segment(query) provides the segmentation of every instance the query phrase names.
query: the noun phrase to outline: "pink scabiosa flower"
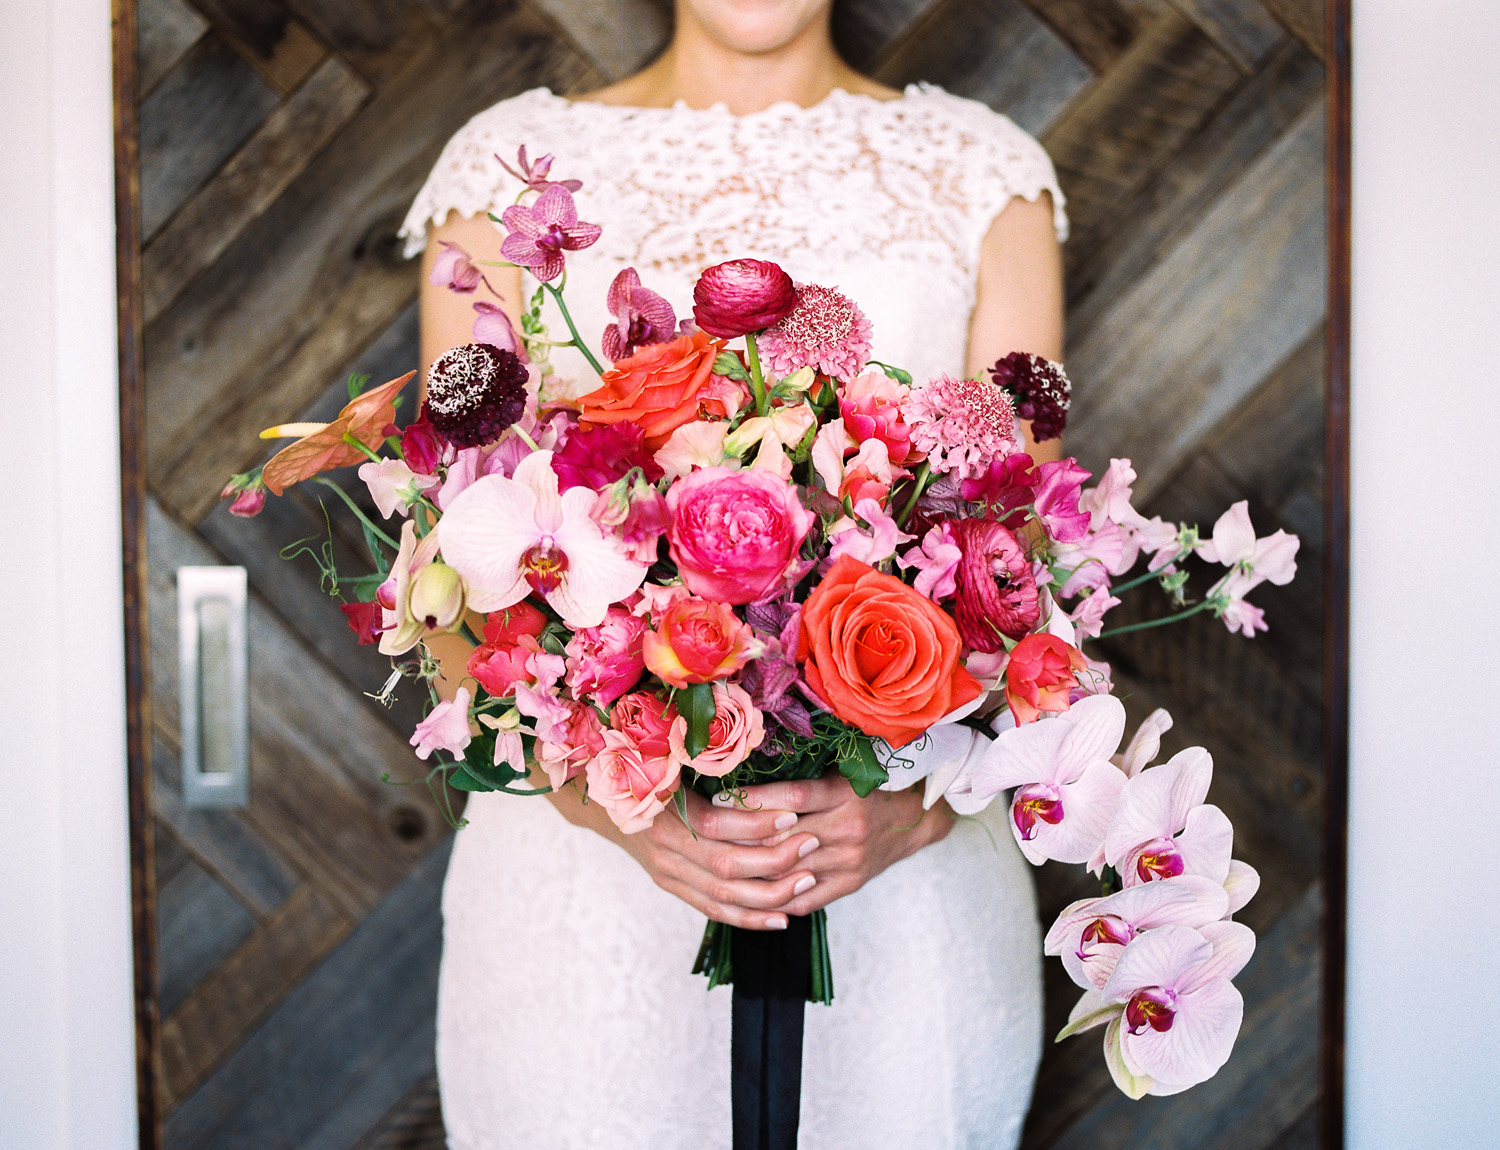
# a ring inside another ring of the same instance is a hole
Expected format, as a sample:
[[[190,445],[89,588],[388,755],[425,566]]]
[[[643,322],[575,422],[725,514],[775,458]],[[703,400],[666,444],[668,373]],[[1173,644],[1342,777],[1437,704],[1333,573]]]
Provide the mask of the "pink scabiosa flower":
[[[464,249],[447,241],[440,241],[442,250],[435,259],[428,280],[434,286],[445,287],[457,293],[468,294],[476,290],[483,275]]]
[[[591,517],[595,494],[584,487],[560,493],[549,451],[535,451],[522,461],[511,478],[493,474],[479,478],[448,504],[441,525],[444,558],[468,580],[471,608],[488,612],[511,606],[534,592],[547,600],[571,629],[594,626],[604,621],[609,606],[622,600],[639,588],[647,569],[625,557]]]
[[[898,467],[908,462],[915,454],[911,442],[911,431],[902,418],[901,406],[910,389],[886,375],[882,370],[871,370],[860,374],[839,390],[839,408],[846,430],[859,444],[875,437],[884,443],[891,463]]]
[[[852,300],[835,289],[813,284],[797,285],[795,306],[761,336],[758,343],[761,356],[770,368],[779,375],[787,375],[805,366],[838,380],[852,380],[868,360],[871,349],[872,329],[868,319]]]
[[[560,491],[582,486],[598,492],[625,477],[633,469],[639,468],[651,480],[661,477],[661,471],[646,448],[643,430],[637,423],[624,422],[604,425],[581,424],[570,433],[562,445],[553,452],[552,465],[558,476]]]
[[[563,252],[587,248],[598,240],[602,229],[597,225],[579,221],[576,206],[568,189],[555,183],[548,186],[531,205],[517,204],[507,208],[502,215],[502,223],[509,232],[502,244],[501,253],[506,260],[531,270],[536,279],[545,283],[561,276],[565,265]]]
[[[903,417],[910,427],[913,447],[919,454],[924,455],[933,471],[960,479],[980,477],[993,462],[1021,450],[1013,406],[1005,392],[991,383],[942,375],[912,390],[902,406]]]
[[[1017,417],[1030,422],[1033,438],[1040,442],[1059,437],[1064,429],[1071,400],[1071,385],[1061,365],[1034,354],[1015,352],[999,360],[990,370],[992,380],[1012,397]]]
[[[636,685],[645,669],[641,643],[646,630],[644,621],[624,610],[611,606],[603,623],[596,627],[579,629],[570,639],[565,650],[567,660],[566,683],[574,698],[591,701],[601,707],[607,707]]]
[[[524,414],[528,371],[515,354],[484,344],[470,344],[447,351],[429,369],[427,394],[422,413],[436,431],[457,447],[474,447],[492,443]]]
[[[671,340],[677,337],[677,320],[671,304],[662,296],[644,287],[634,267],[622,270],[612,282],[606,295],[606,306],[617,321],[604,329],[600,348],[611,361],[625,360],[642,347]]]
[[[689,589],[705,598],[728,604],[746,604],[774,593],[790,574],[800,571],[799,550],[817,519],[800,504],[796,488],[776,475],[757,469],[735,472],[721,467],[699,470],[673,484],[666,497],[673,520],[668,534],[672,557]]]
[[[956,570],[955,615],[963,641],[971,649],[991,653],[1002,649],[1006,637],[1017,641],[1029,633],[1040,617],[1040,600],[1031,565],[1015,535],[993,520],[955,520],[949,526],[963,556]]]
[[[786,272],[774,262],[752,259],[737,259],[709,267],[701,275],[694,288],[694,319],[701,330],[720,339],[732,339],[770,327],[788,313],[796,303],[796,289]]]
[[[420,759],[426,760],[434,750],[445,751],[459,758],[471,740],[468,711],[471,695],[467,687],[459,687],[454,699],[440,702],[416,727],[410,741]]]
[[[517,167],[513,168],[496,154],[495,158],[508,173],[523,183],[528,189],[542,193],[554,186],[559,186],[570,192],[576,192],[582,188],[582,181],[575,179],[552,181],[548,178],[555,157],[551,154],[544,154],[529,163],[525,144],[518,148]]]

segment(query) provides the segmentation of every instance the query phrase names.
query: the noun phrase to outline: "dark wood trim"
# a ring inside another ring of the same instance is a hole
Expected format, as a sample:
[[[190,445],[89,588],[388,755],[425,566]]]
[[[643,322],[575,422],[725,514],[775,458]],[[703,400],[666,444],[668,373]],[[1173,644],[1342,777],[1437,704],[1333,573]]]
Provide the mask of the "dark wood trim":
[[[157,1150],[161,1145],[161,1118],[158,1102],[159,1014],[157,1000],[155,851],[151,796],[146,599],[144,407],[142,369],[143,309],[139,212],[139,164],[137,110],[137,0],[113,0],[112,11],[119,398],[127,733],[127,774],[129,806],[139,1139],[141,1150]]]
[[[1351,182],[1350,0],[1326,0],[1328,276],[1326,370],[1324,637],[1324,877],[1325,905],[1322,942],[1321,1101],[1319,1121],[1320,1145],[1329,1150],[1344,1146],[1344,1091],[1348,774],[1350,434]]]

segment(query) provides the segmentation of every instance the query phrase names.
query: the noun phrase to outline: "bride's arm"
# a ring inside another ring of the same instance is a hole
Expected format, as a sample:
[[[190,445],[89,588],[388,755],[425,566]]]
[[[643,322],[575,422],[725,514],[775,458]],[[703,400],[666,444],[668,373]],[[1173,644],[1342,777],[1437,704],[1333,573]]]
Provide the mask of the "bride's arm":
[[[822,845],[799,863],[816,875],[817,885],[781,908],[791,914],[806,914],[858,889],[890,865],[947,836],[954,817],[944,801],[924,813],[920,787],[897,793],[879,792],[861,801],[842,777],[833,777],[809,783],[775,783],[749,789],[749,808],[764,805],[793,810],[802,816],[799,828],[814,834]],[[1054,232],[1052,198],[1045,192],[1034,202],[1014,197],[993,222],[982,245],[975,309],[971,319],[966,372],[978,378],[999,358],[1016,350],[1062,361],[1064,323],[1061,252]],[[1027,448],[1039,462],[1061,457],[1060,443],[1055,439],[1037,446],[1026,427]]]
[[[688,811],[694,834],[670,811],[657,818],[649,829],[634,835],[622,835],[599,803],[584,803],[580,782],[547,797],[568,820],[616,843],[639,862],[657,884],[715,920],[747,928],[784,929],[787,918],[779,910],[812,875],[798,863],[799,853],[817,848],[816,839],[795,827],[797,816],[771,808],[753,812],[712,807],[697,794],[689,794]],[[518,324],[521,283],[518,269],[485,267],[482,261],[499,259],[499,231],[483,216],[465,220],[455,213],[431,232],[423,261],[420,299],[422,376],[443,351],[470,342],[475,298],[491,302],[488,294],[463,295],[432,285],[427,278],[443,240],[460,246],[478,262],[512,320]],[[465,664],[473,647],[459,635],[441,635],[427,642],[445,669],[438,691],[450,699],[465,676]],[[515,802],[539,801],[518,797]]]

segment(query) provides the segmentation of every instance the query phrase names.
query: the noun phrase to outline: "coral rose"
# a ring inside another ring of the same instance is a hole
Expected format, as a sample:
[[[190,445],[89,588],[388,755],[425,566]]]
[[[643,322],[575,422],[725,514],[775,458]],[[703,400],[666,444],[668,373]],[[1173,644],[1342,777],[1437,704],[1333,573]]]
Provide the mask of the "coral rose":
[[[694,288],[694,318],[700,328],[711,335],[729,339],[768,328],[789,313],[798,301],[795,286],[786,272],[774,262],[752,259],[737,259],[709,267],[703,272]]]
[[[536,677],[526,669],[526,662],[540,649],[537,640],[547,625],[547,617],[529,602],[524,601],[487,614],[483,631],[484,642],[471,653],[466,669],[490,695],[501,698],[510,696],[516,683],[532,684]]]
[[[670,701],[642,690],[626,695],[617,701],[611,712],[610,726],[628,737],[647,757],[662,757],[669,754],[669,731],[678,716],[676,709]]]
[[[687,597],[673,604],[657,618],[656,630],[646,632],[643,642],[643,654],[646,667],[674,688],[726,678],[763,652],[765,646],[727,604]]]
[[[764,741],[765,732],[763,716],[748,693],[736,684],[715,683],[712,689],[716,712],[710,724],[708,745],[697,757],[689,757],[686,750],[687,720],[680,716],[672,725],[669,738],[672,755],[701,775],[722,777],[742,762]]]
[[[587,795],[591,801],[599,802],[623,833],[632,834],[648,828],[657,814],[663,810],[680,781],[681,762],[673,757],[647,757],[628,736],[611,729],[603,731],[604,747],[586,764]]]
[[[669,530],[670,553],[690,591],[719,602],[741,605],[755,601],[776,590],[799,565],[799,549],[817,519],[800,504],[796,488],[778,476],[758,468],[737,472],[722,468],[704,468],[676,482],[666,496],[672,520]]]
[[[807,684],[837,717],[898,748],[914,740],[944,716],[980,696],[983,688],[960,664],[962,645],[955,622],[935,604],[898,579],[879,572],[847,555],[837,560],[803,606],[798,654]]]
[[[1050,633],[1040,633],[1023,638],[1011,651],[1005,677],[1007,701],[1019,725],[1035,721],[1041,712],[1061,712],[1069,709],[1071,691],[1077,683],[1077,675],[1088,670],[1087,661],[1080,651]]]
[[[664,445],[675,429],[703,415],[727,418],[743,404],[743,390],[729,378],[712,375],[713,363],[725,344],[700,331],[663,343],[648,346],[604,372],[602,386],[578,399],[583,424],[605,425],[626,422],[638,424],[644,432],[646,448],[653,452]]]

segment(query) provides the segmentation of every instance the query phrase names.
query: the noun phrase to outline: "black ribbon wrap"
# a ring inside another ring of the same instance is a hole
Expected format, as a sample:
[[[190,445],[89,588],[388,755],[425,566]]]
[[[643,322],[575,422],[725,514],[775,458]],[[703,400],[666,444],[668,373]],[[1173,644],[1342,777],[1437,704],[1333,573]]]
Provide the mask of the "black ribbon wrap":
[[[731,1057],[732,1081],[733,1150],[795,1150],[798,1138],[805,1006],[811,989],[810,951],[813,925],[808,916],[789,916],[788,929],[771,931],[731,929],[733,982]]]

